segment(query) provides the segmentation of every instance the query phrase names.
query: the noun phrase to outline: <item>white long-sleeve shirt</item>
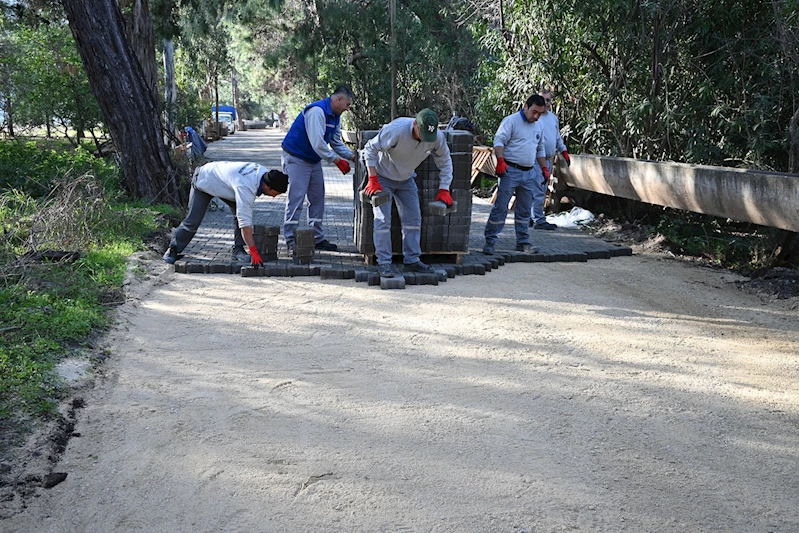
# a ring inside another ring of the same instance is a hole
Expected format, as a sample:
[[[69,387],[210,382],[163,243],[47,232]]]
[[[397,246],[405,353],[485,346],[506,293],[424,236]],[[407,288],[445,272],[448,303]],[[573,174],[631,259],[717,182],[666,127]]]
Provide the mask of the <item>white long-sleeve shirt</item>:
[[[536,159],[545,156],[543,132],[540,121],[528,122],[520,111],[504,118],[495,134],[494,145],[504,147],[504,160],[526,167],[531,167],[537,164]]]
[[[253,226],[253,214],[255,203],[255,198],[261,193],[261,177],[270,170],[258,164],[246,162],[232,162],[221,161],[207,163],[198,169],[194,182],[196,188],[210,195],[236,203],[236,215],[240,228]]]
[[[415,140],[412,135],[414,118],[400,117],[382,127],[377,136],[368,141],[364,149],[364,153],[367,166],[375,167],[380,176],[396,181],[404,181],[415,176],[415,169],[431,154],[434,161],[440,172],[439,189],[449,189],[453,176],[453,167],[450,153],[444,133],[438,129],[436,141],[431,143]]]
[[[541,124],[543,130],[545,155],[546,159],[552,159],[556,153],[560,153],[567,150],[560,133],[559,121],[555,113],[549,111],[540,116],[537,122]]]
[[[343,144],[340,138],[340,126],[337,127],[329,144],[324,141],[324,135],[327,127],[325,113],[321,107],[315,106],[308,108],[305,112],[305,122],[306,134],[313,150],[323,159],[333,164],[339,157],[345,159],[353,159],[353,153],[347,146]]]

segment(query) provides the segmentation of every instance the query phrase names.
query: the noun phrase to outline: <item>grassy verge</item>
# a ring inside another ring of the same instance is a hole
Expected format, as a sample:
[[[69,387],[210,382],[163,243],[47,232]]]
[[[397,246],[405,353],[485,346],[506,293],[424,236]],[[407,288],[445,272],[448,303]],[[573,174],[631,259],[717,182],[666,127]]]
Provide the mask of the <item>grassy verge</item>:
[[[129,256],[137,250],[145,250],[147,237],[162,229],[158,211],[124,201],[119,185],[119,175],[114,165],[78,151],[72,153],[44,150],[29,143],[0,143],[0,234],[0,429],[17,433],[32,421],[49,418],[57,413],[58,402],[66,392],[57,375],[56,368],[61,359],[86,349],[93,335],[107,327],[113,307],[124,301],[123,286]],[[3,446],[12,442],[0,442],[0,452]]]

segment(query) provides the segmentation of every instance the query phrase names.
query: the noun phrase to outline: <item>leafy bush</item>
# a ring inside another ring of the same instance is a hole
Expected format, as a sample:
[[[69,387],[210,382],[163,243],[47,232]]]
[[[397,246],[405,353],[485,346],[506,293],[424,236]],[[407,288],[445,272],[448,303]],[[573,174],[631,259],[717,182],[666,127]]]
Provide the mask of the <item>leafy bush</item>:
[[[58,399],[62,393],[55,369],[61,359],[82,346],[91,335],[107,326],[109,305],[123,302],[122,286],[127,268],[127,259],[134,251],[146,249],[144,237],[158,230],[157,212],[135,205],[111,203],[119,191],[113,188],[114,168],[84,154],[49,154],[38,159],[34,151],[28,167],[42,179],[34,183],[20,183],[25,189],[10,189],[0,196],[0,322],[0,411],[0,424],[33,416],[48,416],[55,413]],[[104,173],[110,194],[92,174],[71,174],[79,162],[89,166],[89,172]],[[66,260],[47,261],[47,251],[71,251]],[[29,153],[26,145],[16,145],[14,154]],[[61,165],[66,162],[75,164],[66,170]],[[31,191],[48,196],[35,197],[27,191]]]
[[[59,177],[73,178],[82,175],[89,174],[102,185],[104,191],[120,190],[121,176],[117,166],[94,156],[81,147],[71,152],[61,152],[53,150],[43,150],[34,142],[2,141],[0,145],[0,190],[19,189],[34,198],[40,198],[48,195]]]

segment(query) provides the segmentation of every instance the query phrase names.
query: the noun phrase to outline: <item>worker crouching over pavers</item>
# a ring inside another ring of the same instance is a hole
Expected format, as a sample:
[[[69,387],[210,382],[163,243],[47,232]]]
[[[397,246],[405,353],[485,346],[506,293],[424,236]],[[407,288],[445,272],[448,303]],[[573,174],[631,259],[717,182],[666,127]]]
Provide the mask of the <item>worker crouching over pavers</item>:
[[[391,268],[392,258],[391,224],[392,200],[396,202],[402,225],[402,241],[405,269],[412,272],[425,273],[435,273],[434,269],[420,261],[421,251],[421,230],[422,220],[418,189],[414,179],[416,169],[430,154],[440,171],[439,191],[435,199],[451,206],[453,202],[449,189],[453,178],[453,167],[450,153],[444,133],[438,129],[438,116],[430,109],[422,109],[415,118],[398,118],[383,127],[378,134],[365,145],[364,152],[368,173],[368,182],[364,192],[370,196],[384,190],[391,196],[389,201],[373,207],[374,219],[374,241],[380,277],[393,277]]]
[[[232,252],[233,260],[239,262],[251,262],[252,266],[260,266],[263,262],[253,237],[253,213],[256,197],[264,194],[273,197],[286,192],[288,185],[288,177],[279,170],[270,170],[256,163],[219,161],[208,163],[196,169],[193,176],[187,215],[175,231],[169,246],[162,259],[167,263],[174,264],[180,254],[194,237],[203,219],[212,198],[217,197],[229,206],[234,216],[234,244]],[[250,253],[246,253],[244,249],[245,243]]]

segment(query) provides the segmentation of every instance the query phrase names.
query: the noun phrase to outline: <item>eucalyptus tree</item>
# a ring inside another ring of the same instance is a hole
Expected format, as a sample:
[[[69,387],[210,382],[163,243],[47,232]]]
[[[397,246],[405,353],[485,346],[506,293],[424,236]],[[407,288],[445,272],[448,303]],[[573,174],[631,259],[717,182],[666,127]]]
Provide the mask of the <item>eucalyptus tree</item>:
[[[255,35],[264,53],[264,65],[276,72],[295,102],[304,102],[325,96],[338,83],[350,84],[358,97],[352,109],[355,125],[361,128],[377,127],[391,119],[391,50],[389,6],[388,0],[288,0],[276,18],[273,10],[264,10],[251,18]],[[400,115],[411,114],[426,106],[436,108],[441,116],[470,109],[466,91],[466,84],[477,64],[477,53],[470,32],[458,24],[458,18],[452,2],[427,2],[419,0],[397,2],[396,22],[397,100]]]
[[[471,26],[482,43],[486,59],[480,69],[480,82],[486,86],[478,102],[479,118],[494,120],[543,85],[551,86],[559,97],[561,119],[576,150],[601,154],[778,169],[796,168],[790,157],[796,136],[788,130],[799,121],[795,94],[799,94],[799,72],[796,61],[797,3],[792,0],[753,1],[645,0],[526,0],[514,2],[472,3]]]

